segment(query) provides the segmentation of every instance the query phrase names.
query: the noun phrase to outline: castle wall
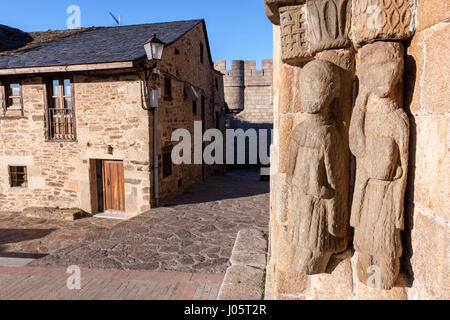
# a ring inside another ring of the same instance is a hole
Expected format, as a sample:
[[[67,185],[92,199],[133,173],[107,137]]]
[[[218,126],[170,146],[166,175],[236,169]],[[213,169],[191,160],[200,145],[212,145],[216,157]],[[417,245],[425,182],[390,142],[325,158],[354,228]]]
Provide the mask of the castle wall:
[[[226,61],[219,61],[215,62],[215,69],[224,74],[224,83],[225,99],[230,110],[239,114],[235,118],[241,121],[253,123],[266,124],[273,122],[273,114],[272,105],[273,101],[272,94],[272,83],[273,79],[272,64],[272,60],[263,60],[261,69],[256,69],[256,61],[249,61],[233,60],[231,63],[231,69],[227,69]]]

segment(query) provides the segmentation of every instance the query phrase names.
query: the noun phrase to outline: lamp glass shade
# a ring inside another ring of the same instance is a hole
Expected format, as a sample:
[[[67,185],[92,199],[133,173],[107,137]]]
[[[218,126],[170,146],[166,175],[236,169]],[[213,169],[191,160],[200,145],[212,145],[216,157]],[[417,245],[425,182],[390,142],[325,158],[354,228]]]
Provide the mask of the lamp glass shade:
[[[164,43],[159,40],[156,36],[153,36],[144,46],[147,56],[148,60],[161,60],[164,48]]]

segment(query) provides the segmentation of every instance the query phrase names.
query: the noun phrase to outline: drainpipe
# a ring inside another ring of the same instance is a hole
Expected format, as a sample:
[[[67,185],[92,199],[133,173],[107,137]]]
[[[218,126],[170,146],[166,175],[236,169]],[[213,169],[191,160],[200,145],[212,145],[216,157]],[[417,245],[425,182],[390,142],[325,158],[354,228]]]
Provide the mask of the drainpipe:
[[[155,202],[157,208],[159,205],[159,173],[158,152],[158,138],[157,134],[158,130],[158,108],[154,108],[153,111],[153,136],[154,166],[154,190]]]
[[[158,125],[158,106],[150,107],[149,91],[148,87],[149,79],[146,68],[144,66],[143,70],[144,76],[144,89],[140,85],[141,89],[141,105],[144,110],[148,111],[152,110],[153,114],[153,159],[154,163],[153,167],[154,175],[154,193],[155,203],[156,207],[159,206],[159,174],[158,151],[158,129],[157,131]],[[155,69],[154,66],[152,73]]]

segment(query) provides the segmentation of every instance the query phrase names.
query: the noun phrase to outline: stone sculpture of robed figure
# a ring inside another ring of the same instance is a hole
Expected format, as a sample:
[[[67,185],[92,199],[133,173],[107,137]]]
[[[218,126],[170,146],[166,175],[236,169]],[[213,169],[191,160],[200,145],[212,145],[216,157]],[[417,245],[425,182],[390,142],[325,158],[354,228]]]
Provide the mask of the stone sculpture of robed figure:
[[[293,269],[302,274],[310,275],[324,273],[332,255],[345,250],[347,246],[348,222],[348,188],[341,182],[345,181],[344,175],[348,174],[345,162],[345,155],[346,149],[337,123],[332,117],[332,109],[339,106],[338,99],[340,91],[340,76],[336,66],[327,61],[317,60],[309,63],[302,69],[300,84],[302,110],[306,113],[304,121],[294,128],[290,141],[290,148],[289,169],[287,176],[289,189],[288,206],[288,228],[290,251],[290,264]]]

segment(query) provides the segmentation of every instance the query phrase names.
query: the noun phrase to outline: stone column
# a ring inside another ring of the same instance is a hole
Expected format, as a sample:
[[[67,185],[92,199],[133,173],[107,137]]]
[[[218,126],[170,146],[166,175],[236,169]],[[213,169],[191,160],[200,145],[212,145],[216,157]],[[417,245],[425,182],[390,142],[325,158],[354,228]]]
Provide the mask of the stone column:
[[[380,289],[391,289],[397,278],[401,244],[399,233],[402,227],[403,197],[407,172],[408,125],[402,110],[400,89],[403,77],[402,45],[398,42],[411,36],[413,32],[412,6],[409,0],[388,1],[364,0],[265,0],[268,17],[274,25],[274,67],[275,127],[279,131],[273,147],[273,169],[271,198],[270,259],[268,270],[268,299],[350,299],[354,297],[403,297],[405,290],[372,293],[357,284],[355,293],[355,281]],[[346,249],[350,238],[350,197],[354,182],[350,178],[351,157],[349,135],[352,149],[357,157],[355,197],[362,205],[353,203],[352,227],[356,227],[356,255],[352,259],[352,250]],[[363,205],[370,200],[389,219],[381,226],[368,218]],[[376,100],[369,78],[385,79],[388,74],[388,92],[381,102]],[[381,249],[374,253],[367,251],[365,233],[377,234],[380,230],[392,232],[390,240],[383,244],[380,237],[371,246]],[[388,199],[365,198],[361,201],[361,195],[373,195],[372,186],[374,179],[387,182],[382,187]],[[358,104],[354,112],[351,135],[349,131],[353,104],[358,87],[355,66],[359,58],[361,67]],[[383,110],[378,123],[381,132],[377,133],[376,125],[364,130],[372,121],[371,116],[361,117],[370,110]],[[373,148],[368,158],[361,157],[354,145],[362,140]],[[378,282],[371,277],[373,270],[382,272]],[[374,170],[368,175],[363,173],[367,163]],[[383,116],[386,110],[392,111],[384,120]],[[380,142],[377,134],[386,139]],[[366,254],[358,260],[359,253]]]
[[[348,146],[348,130],[350,122],[352,99],[352,86],[354,74],[354,53],[348,35],[350,24],[348,12],[350,1],[338,0],[332,3],[337,6],[335,11],[321,10],[327,5],[324,0],[317,3],[302,1],[270,1],[266,2],[269,12],[279,11],[271,16],[272,21],[279,22],[280,26],[274,29],[276,40],[274,44],[274,64],[279,64],[279,79],[276,66],[274,70],[275,99],[275,126],[278,130],[279,134],[274,146],[277,156],[276,174],[272,177],[271,256],[269,272],[271,298],[282,299],[303,298],[308,295],[308,276],[316,274],[325,273],[330,259],[334,260],[333,254],[345,252],[349,237],[348,221],[349,217],[349,207],[350,154]],[[317,151],[324,146],[327,151],[330,146],[326,141],[331,138],[333,149],[330,153],[333,166],[328,168],[332,175],[327,175],[327,169],[315,171],[316,176],[300,177],[309,170],[296,166],[290,158],[297,153],[304,162],[314,167],[323,163],[315,159],[315,155],[305,149],[307,140],[317,138]],[[311,222],[300,217],[308,216],[308,209],[297,201],[304,201],[314,205],[316,209],[309,212],[321,212],[321,207],[331,205],[324,214],[318,213],[313,220],[320,224],[320,218],[330,218],[321,228],[319,234],[310,233],[312,242],[305,241],[305,234],[299,233],[304,225]],[[312,90],[310,96],[319,98],[316,102],[308,103],[306,97],[311,88],[306,87],[308,79],[321,81],[320,71],[335,87],[335,92],[329,93],[330,99],[320,102],[320,96],[328,93]],[[333,185],[330,189],[334,195],[321,193],[314,195],[307,195],[314,189],[313,185],[305,186],[301,182],[307,178],[320,186],[323,179]],[[331,112],[322,123],[322,113],[314,111],[318,103]],[[334,28],[339,29],[337,33],[329,32],[325,20],[334,21]],[[311,42],[311,25],[316,25],[319,32]],[[320,241],[324,234],[326,240],[333,242],[331,246]],[[306,188],[311,189],[301,196],[296,193]],[[305,139],[300,145],[293,143],[295,139]],[[311,128],[301,128],[305,123],[313,123]],[[311,132],[315,133],[301,137],[303,132]],[[306,210],[293,212],[297,206]],[[338,177],[332,174],[339,171]],[[302,73],[303,68],[309,69]]]

